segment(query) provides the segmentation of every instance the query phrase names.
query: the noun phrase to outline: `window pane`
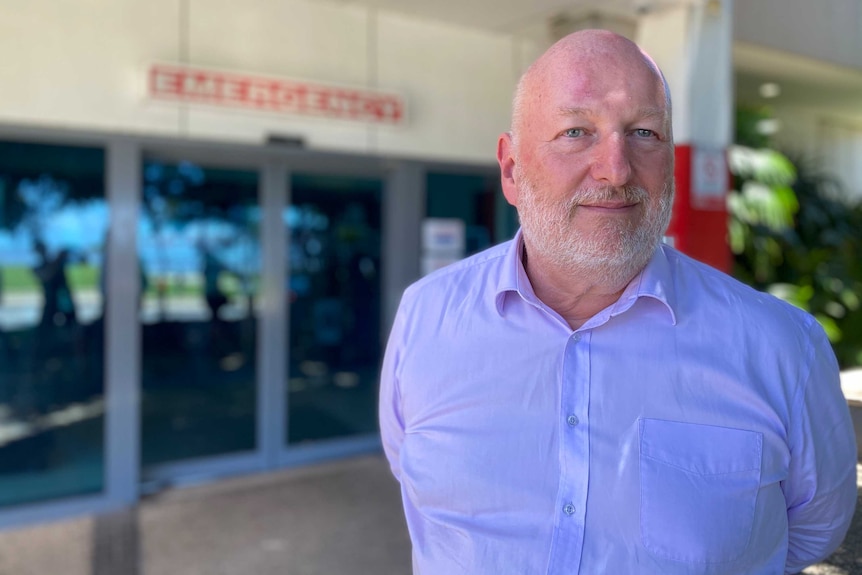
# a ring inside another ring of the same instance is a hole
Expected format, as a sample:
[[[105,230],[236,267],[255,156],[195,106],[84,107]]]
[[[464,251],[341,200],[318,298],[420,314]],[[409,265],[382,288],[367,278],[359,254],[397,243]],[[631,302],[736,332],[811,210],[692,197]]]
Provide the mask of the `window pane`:
[[[139,229],[139,257],[142,286],[141,316],[142,328],[142,462],[144,466],[176,460],[251,450],[255,448],[256,363],[256,324],[254,308],[259,282],[259,233],[258,172],[252,171],[206,168],[187,162],[168,164],[150,160],[144,163],[143,199]]]
[[[376,428],[376,395],[380,353],[380,325],[381,181],[343,177],[294,175],[291,186],[292,201],[286,215],[290,231],[290,356],[288,391],[288,441],[292,443],[375,432]]]
[[[8,142],[0,142],[0,343],[0,507],[102,491],[104,474],[103,295],[102,275],[108,215],[104,186],[104,153],[103,149]]]

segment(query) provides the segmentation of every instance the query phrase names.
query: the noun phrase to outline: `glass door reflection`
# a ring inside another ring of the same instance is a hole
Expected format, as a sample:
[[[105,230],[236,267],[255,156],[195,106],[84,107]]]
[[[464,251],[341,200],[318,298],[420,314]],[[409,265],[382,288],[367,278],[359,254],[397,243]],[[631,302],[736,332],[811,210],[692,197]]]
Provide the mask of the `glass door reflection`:
[[[290,234],[289,271],[290,332],[287,439],[289,444],[369,433],[376,431],[376,399],[378,372],[381,353],[380,336],[381,295],[380,291],[381,213],[382,184],[381,180],[295,174],[291,182],[291,200],[286,216]]]
[[[0,508],[70,496],[102,492],[105,472],[103,342],[104,260],[110,211],[105,196],[105,154],[102,148],[82,147],[0,141]]]
[[[253,450],[256,445],[256,352],[255,301],[258,290],[260,267],[258,181],[258,171],[203,167],[189,162],[167,163],[147,159],[143,166],[143,197],[139,228],[139,259],[142,288],[140,315],[142,326],[142,465],[147,466],[181,460]]]

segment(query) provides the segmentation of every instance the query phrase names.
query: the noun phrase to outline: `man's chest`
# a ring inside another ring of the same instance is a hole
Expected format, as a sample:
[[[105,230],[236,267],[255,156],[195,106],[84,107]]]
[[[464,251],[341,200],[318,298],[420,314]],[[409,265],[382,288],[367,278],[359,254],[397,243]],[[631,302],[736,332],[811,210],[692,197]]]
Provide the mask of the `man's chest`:
[[[589,332],[576,337],[490,338],[484,354],[470,353],[454,341],[435,345],[438,364],[432,369],[413,370],[408,360],[401,378],[406,435],[402,451],[402,481],[408,482],[418,511],[432,518],[505,534],[514,544],[527,533],[550,550],[550,564],[606,560],[615,553],[642,554],[643,562],[692,562],[710,565],[741,560],[753,529],[759,524],[758,506],[783,514],[779,483],[785,476],[788,459],[781,412],[753,381],[763,374],[746,371],[743,362],[677,356],[686,347],[669,339],[665,343],[612,340]],[[765,534],[778,541],[783,531],[777,523]]]

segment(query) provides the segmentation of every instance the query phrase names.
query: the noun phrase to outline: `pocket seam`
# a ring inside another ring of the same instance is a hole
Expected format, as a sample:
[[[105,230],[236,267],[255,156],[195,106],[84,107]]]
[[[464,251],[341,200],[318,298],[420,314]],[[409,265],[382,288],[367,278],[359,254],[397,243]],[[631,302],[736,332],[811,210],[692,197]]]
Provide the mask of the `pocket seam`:
[[[723,557],[706,557],[696,558],[692,557],[654,541],[646,529],[644,510],[647,506],[644,488],[644,468],[640,465],[640,521],[641,543],[649,554],[657,558],[690,565],[726,565],[738,562],[745,554],[751,544],[757,506],[761,494],[759,485],[762,477],[763,438],[761,433],[753,430],[737,428],[726,428],[753,434],[751,445],[754,459],[750,461],[750,466],[744,469],[706,473],[652,455],[641,450],[639,457],[644,461],[694,477],[700,477],[705,479],[727,477],[743,474],[749,475],[754,474],[755,488],[752,494],[753,500],[749,509],[750,515],[744,534],[744,540],[735,553],[727,554]],[[682,423],[697,426],[706,424],[700,424],[648,418],[658,422]],[[640,442],[642,446],[644,428],[641,425]]]
[[[741,473],[746,473],[759,470],[759,467],[753,466],[749,468],[730,471],[708,473],[704,473],[690,469],[668,461],[645,454],[641,454],[641,458],[649,459],[656,462],[679,470],[686,473],[703,477],[711,477],[736,474]]]

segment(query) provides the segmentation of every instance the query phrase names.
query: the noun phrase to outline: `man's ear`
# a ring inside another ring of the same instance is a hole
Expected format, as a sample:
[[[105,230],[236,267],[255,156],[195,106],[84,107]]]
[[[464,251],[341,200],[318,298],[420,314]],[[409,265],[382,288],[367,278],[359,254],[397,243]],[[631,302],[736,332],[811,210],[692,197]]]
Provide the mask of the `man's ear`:
[[[512,205],[517,207],[518,203],[518,189],[513,176],[515,165],[514,145],[510,131],[500,135],[497,147],[497,158],[501,173],[501,182],[503,194],[508,202]]]

